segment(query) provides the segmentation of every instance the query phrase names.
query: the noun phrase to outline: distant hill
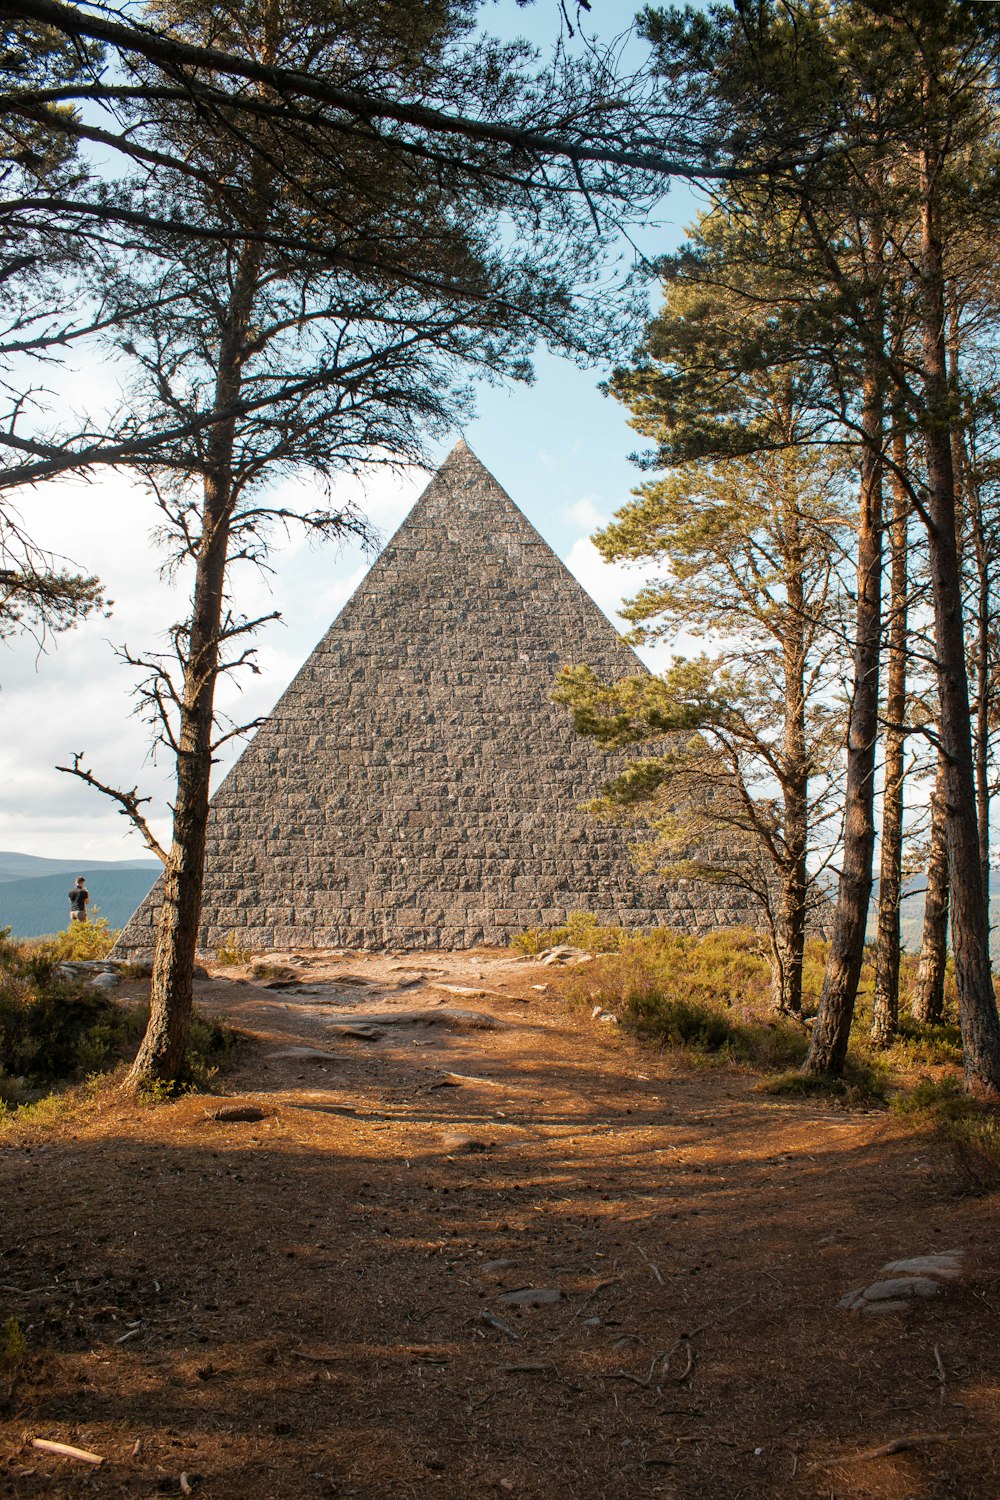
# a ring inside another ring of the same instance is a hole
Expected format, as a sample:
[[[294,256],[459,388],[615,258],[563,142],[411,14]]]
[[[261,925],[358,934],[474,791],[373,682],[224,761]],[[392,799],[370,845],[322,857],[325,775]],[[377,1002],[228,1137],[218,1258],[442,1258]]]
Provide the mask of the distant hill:
[[[77,856],[72,859],[63,859],[35,856],[9,851],[0,851],[0,883],[30,879],[52,874],[84,875],[89,881],[94,871],[159,870],[161,866],[157,860],[146,857],[134,858],[116,861],[82,860]]]
[[[13,936],[27,938],[54,933],[66,927],[69,916],[68,892],[77,874],[85,874],[91,898],[88,914],[107,918],[112,929],[122,927],[149,892],[160,871],[159,862],[77,862],[52,873],[26,878],[8,875],[0,876],[0,928],[11,927]],[[0,863],[12,857],[0,854]],[[13,856],[26,861],[32,856]],[[62,862],[38,860],[40,864]]]
[[[901,908],[901,938],[903,947],[910,952],[918,952],[921,946],[924,908],[925,876],[919,876],[908,881]],[[990,938],[990,953],[995,966],[1000,964],[1000,871],[992,871],[990,875],[989,906]],[[874,886],[868,924],[867,935],[870,941],[874,941],[876,935],[878,886],[877,880]]]

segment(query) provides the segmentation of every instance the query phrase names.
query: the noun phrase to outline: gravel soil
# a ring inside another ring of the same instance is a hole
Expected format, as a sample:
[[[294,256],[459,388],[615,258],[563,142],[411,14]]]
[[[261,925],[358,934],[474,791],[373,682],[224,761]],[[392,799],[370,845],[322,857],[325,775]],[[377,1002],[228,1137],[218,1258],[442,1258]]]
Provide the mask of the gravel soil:
[[[723,1066],[697,1068],[563,1004],[555,968],[486,949],[474,953],[270,955],[271,981],[222,970],[199,985],[199,1005],[247,1033],[213,1094],[142,1106],[105,1093],[54,1120],[9,1130],[0,1146],[0,1323],[16,1318],[29,1347],[16,1375],[0,1370],[0,1495],[20,1497],[197,1495],[205,1500],[412,1500],[515,1496],[533,1500],[758,1500],[774,1496],[993,1500],[999,1493],[1000,1340],[997,1202],[958,1198],[933,1138],[906,1119],[754,1094],[754,1076]],[[837,1302],[891,1260],[957,1248],[967,1252],[963,1279],[905,1315],[848,1313]],[[34,1449],[37,1437],[100,1454],[100,1466]],[[226,1109],[261,1119],[214,1119]]]

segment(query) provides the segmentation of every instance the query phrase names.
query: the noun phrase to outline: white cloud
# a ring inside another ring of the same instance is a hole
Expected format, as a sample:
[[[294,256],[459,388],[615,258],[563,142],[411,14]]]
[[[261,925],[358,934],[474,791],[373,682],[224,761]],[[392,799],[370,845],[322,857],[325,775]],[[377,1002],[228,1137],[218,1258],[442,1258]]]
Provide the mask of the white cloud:
[[[585,497],[566,507],[564,513],[566,520],[572,523],[590,535],[607,524],[608,517],[600,511],[590,498]]]
[[[151,823],[161,840],[169,836],[170,767],[165,753],[155,765],[150,760],[148,728],[134,716],[131,692],[136,675],[115,657],[114,646],[126,643],[134,654],[162,649],[167,628],[184,612],[184,585],[160,578],[161,557],[150,538],[159,514],[148,493],[125,476],[109,474],[93,482],[50,483],[31,495],[21,508],[28,531],[40,544],[83,570],[98,572],[115,602],[111,619],[90,620],[61,638],[43,655],[25,638],[0,648],[0,705],[8,730],[0,743],[0,847],[43,855],[120,858],[142,854],[145,846],[110,802],[91,789],[53,769],[81,749],[100,778],[153,796]],[[313,546],[295,533],[278,543],[271,577],[245,566],[234,579],[236,609],[251,617],[278,611],[283,618],[264,627],[258,638],[259,676],[243,675],[241,692],[231,681],[220,686],[220,707],[241,723],[266,713],[362,579],[371,561],[357,544]],[[428,477],[413,468],[401,475],[378,469],[364,484],[347,476],[334,487],[337,497],[355,499],[386,540],[401,522]],[[239,742],[227,746],[216,772],[217,780],[241,751]],[[288,481],[298,504],[302,504],[302,482]]]

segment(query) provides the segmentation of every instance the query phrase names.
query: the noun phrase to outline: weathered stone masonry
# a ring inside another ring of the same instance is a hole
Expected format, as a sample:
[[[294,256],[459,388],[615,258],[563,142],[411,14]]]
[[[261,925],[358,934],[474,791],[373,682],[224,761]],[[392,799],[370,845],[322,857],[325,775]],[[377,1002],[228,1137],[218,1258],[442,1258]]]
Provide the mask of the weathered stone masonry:
[[[601,612],[467,446],[459,443],[212,799],[201,945],[210,951],[233,931],[246,946],[447,948],[504,942],[521,928],[558,923],[579,909],[628,925],[668,924],[693,931],[740,920],[740,894],[691,883],[665,884],[637,872],[621,830],[595,821],[580,806],[608,776],[608,757],[572,731],[567,712],[548,697],[563,664],[585,662],[612,678],[643,669]],[[156,886],[121,936],[121,952],[151,948],[160,888]]]

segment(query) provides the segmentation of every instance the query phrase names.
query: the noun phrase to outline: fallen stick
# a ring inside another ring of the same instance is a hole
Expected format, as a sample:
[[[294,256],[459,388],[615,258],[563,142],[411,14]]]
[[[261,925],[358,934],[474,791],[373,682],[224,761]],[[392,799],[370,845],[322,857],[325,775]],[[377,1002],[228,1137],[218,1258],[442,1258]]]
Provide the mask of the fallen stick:
[[[813,1463],[809,1467],[810,1471],[835,1467],[841,1464],[874,1460],[913,1450],[928,1445],[948,1442],[952,1440],[952,1433],[918,1433],[900,1437],[878,1447],[863,1451]]]
[[[103,1464],[105,1458],[90,1451],[56,1441],[36,1438],[32,1442],[32,1448],[58,1456],[84,1462],[97,1466]]]
[[[620,1278],[614,1278],[602,1281],[583,1299],[562,1329],[555,1336],[555,1340],[562,1338],[585,1309],[600,1292],[620,1283]]]
[[[942,1399],[944,1395],[944,1387],[947,1382],[947,1373],[942,1358],[939,1345],[934,1344],[933,1349],[933,1353],[936,1365],[937,1377],[940,1383]]]
[[[659,1269],[650,1259],[642,1247],[637,1242],[635,1248],[641,1257],[653,1273],[660,1286],[664,1286],[664,1279]]]
[[[509,1338],[516,1341],[521,1337],[511,1326],[502,1319],[487,1310],[482,1310],[478,1316],[478,1321],[502,1333]]]

